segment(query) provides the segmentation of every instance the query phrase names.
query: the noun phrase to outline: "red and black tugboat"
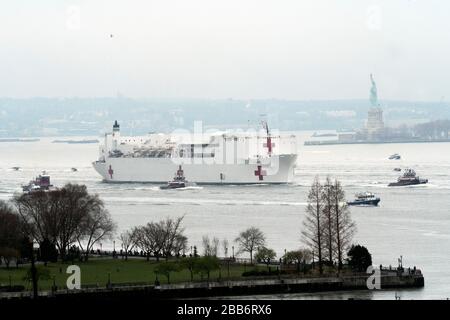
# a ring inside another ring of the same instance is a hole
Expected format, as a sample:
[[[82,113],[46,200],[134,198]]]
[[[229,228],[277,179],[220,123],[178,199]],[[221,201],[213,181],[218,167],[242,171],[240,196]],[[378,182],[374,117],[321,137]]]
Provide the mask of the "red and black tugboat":
[[[397,182],[393,182],[388,185],[389,186],[406,186],[413,185],[424,184],[428,183],[428,179],[422,179],[417,176],[415,171],[412,169],[406,169],[401,177],[398,178]]]
[[[167,185],[159,187],[161,188],[159,189],[174,189],[183,188],[187,187],[189,183],[188,182],[185,178],[184,176],[184,172],[181,165],[179,165],[179,167],[172,181],[168,182]]]
[[[23,192],[28,194],[31,193],[41,191],[52,191],[57,189],[50,183],[50,176],[43,172],[43,173],[27,184],[29,185],[22,186],[22,188]]]

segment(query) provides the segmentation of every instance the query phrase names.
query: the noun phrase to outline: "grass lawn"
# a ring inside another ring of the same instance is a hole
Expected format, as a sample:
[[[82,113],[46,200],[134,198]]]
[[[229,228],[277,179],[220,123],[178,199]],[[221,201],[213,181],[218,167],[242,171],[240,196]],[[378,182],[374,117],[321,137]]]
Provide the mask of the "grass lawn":
[[[141,259],[130,259],[127,261],[120,259],[92,259],[87,262],[74,262],[81,268],[81,282],[82,286],[91,285],[106,286],[109,276],[113,284],[138,282],[143,283],[153,284],[156,278],[154,270],[158,263]],[[58,289],[66,288],[66,281],[69,274],[66,274],[66,269],[72,263],[49,263],[47,267],[39,264],[38,268],[46,268],[50,271],[51,280],[39,280],[39,290],[50,290],[54,279]],[[21,285],[25,286],[26,290],[31,290],[31,283],[23,279],[29,269],[29,265],[21,266],[17,269],[13,266],[8,269],[0,267],[0,286],[6,286],[10,284],[10,278],[12,285]],[[189,270],[185,269],[178,272],[171,272],[170,279],[171,283],[190,281],[190,274]],[[245,268],[243,265],[230,265],[230,277],[236,278],[240,278]],[[224,281],[228,275],[227,265],[221,267],[221,276]],[[210,279],[213,280],[219,278],[219,270],[211,272]],[[167,278],[162,275],[157,275],[161,284],[167,283]],[[194,274],[194,281],[200,281],[201,279],[199,274]],[[252,267],[247,266],[245,270],[250,270]]]

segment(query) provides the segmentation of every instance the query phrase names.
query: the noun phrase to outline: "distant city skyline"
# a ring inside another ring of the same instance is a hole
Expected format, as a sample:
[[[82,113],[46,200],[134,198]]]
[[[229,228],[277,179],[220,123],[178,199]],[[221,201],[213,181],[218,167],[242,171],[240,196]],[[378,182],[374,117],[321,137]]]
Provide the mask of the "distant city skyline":
[[[369,99],[370,73],[376,78],[379,100],[450,101],[450,37],[449,2],[442,0],[421,1],[407,0],[296,1],[290,0],[279,2],[266,0],[228,1],[190,0],[151,1],[82,0],[64,1],[50,0],[37,2],[29,1],[3,3],[0,7],[0,73],[0,97],[24,98],[33,97],[113,97],[119,94],[134,98],[276,99],[305,100]]]

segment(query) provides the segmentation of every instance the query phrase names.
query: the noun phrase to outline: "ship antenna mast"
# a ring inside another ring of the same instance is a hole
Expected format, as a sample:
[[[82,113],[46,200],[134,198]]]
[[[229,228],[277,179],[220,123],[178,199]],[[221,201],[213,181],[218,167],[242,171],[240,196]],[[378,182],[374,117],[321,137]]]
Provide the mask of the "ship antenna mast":
[[[262,126],[266,131],[267,135],[266,138],[266,142],[264,145],[268,150],[268,155],[271,156],[272,154],[272,147],[275,145],[272,143],[272,139],[270,133],[270,132],[267,121],[263,120],[261,122]]]

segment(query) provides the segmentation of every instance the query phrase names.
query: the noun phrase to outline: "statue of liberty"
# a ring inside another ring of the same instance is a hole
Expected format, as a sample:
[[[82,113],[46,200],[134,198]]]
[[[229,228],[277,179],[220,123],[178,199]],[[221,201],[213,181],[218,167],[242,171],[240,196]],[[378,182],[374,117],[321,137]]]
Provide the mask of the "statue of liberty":
[[[370,140],[378,140],[382,139],[384,132],[383,112],[378,102],[377,89],[374,79],[372,74],[370,74],[370,78],[372,86],[370,90],[370,100],[371,106],[368,111],[368,116],[366,126],[369,141]]]
[[[372,74],[370,74],[370,78],[372,86],[370,90],[370,98],[371,106],[373,107],[377,107],[378,105],[377,89],[376,84],[375,82]]]

